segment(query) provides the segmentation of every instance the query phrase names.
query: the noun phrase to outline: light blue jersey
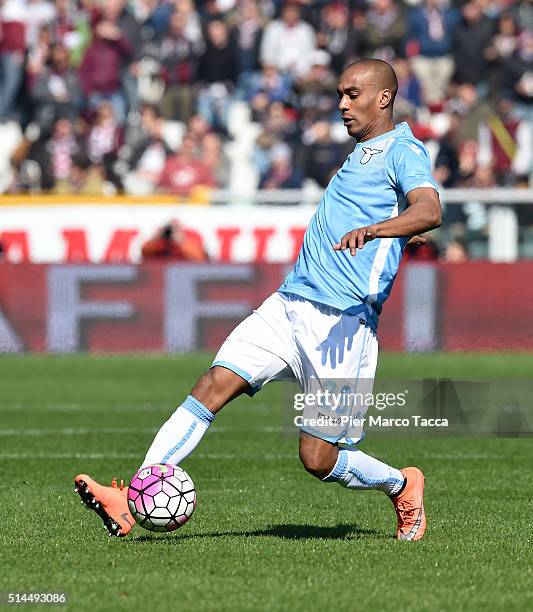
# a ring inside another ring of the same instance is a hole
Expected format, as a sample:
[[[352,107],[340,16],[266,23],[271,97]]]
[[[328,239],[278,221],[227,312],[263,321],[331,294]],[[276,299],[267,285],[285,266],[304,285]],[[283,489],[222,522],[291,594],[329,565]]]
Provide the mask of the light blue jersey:
[[[362,314],[375,330],[383,303],[389,295],[396,276],[407,238],[381,238],[369,242],[353,257],[348,250],[335,252],[332,248],[347,232],[393,218],[403,211],[407,205],[406,194],[413,189],[420,187],[438,187],[431,174],[430,159],[425,146],[414,137],[407,123],[401,123],[393,130],[365,142],[358,143],[341,168],[329,183],[305,234],[302,247],[295,265],[279,289],[283,293],[290,293],[355,314]]]

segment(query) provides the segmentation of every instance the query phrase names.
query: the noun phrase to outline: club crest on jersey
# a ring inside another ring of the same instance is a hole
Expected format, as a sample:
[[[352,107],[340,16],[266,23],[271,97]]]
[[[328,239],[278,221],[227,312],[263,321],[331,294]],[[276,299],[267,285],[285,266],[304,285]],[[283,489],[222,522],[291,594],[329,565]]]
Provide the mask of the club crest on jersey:
[[[362,149],[364,154],[361,159],[360,162],[361,164],[365,164],[369,162],[371,160],[372,156],[383,152],[382,150],[371,148],[373,147],[363,147]]]

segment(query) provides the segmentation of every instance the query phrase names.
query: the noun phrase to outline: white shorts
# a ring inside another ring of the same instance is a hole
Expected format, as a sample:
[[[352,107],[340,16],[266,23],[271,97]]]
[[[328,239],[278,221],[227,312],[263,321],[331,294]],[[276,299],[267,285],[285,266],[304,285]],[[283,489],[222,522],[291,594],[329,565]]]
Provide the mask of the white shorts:
[[[377,336],[360,315],[350,315],[331,307],[314,302],[293,294],[283,294],[276,292],[265,300],[263,304],[233,330],[216,355],[213,366],[221,366],[231,370],[248,381],[251,396],[269,382],[279,380],[298,382],[304,394],[314,394],[318,390],[343,393],[350,392],[358,396],[364,393],[372,393],[378,353]],[[323,406],[310,405],[306,401],[304,412],[309,418],[299,425],[302,430],[332,442],[355,444],[363,437],[362,425],[347,422],[315,426],[312,416],[324,415]],[[344,411],[361,420],[366,412],[366,407],[360,404]],[[337,414],[341,414],[342,407],[336,406]]]

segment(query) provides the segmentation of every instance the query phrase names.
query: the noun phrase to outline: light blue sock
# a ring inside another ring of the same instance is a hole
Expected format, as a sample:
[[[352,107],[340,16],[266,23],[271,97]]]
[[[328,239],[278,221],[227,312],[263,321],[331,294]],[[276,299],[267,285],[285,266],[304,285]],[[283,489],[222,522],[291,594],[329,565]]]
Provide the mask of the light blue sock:
[[[337,482],[346,488],[355,489],[378,489],[389,495],[394,495],[400,491],[404,482],[404,477],[400,471],[368,455],[357,449],[339,449],[337,461],[331,473],[325,478],[323,482]]]
[[[150,447],[142,464],[141,468],[149,465],[162,463],[172,465],[177,465],[191,453],[200,441],[216,416],[199,401],[190,394],[158,431]]]

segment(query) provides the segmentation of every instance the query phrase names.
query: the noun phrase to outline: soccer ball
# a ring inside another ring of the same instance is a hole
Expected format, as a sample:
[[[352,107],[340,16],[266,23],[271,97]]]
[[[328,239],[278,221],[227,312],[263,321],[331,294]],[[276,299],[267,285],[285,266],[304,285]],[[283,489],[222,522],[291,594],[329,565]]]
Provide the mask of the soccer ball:
[[[130,511],[137,523],[147,530],[159,532],[168,532],[177,529],[185,524],[193,513],[196,503],[196,497],[194,483],[186,472],[181,468],[164,464],[156,464],[140,469],[131,480],[128,491],[128,503]]]

